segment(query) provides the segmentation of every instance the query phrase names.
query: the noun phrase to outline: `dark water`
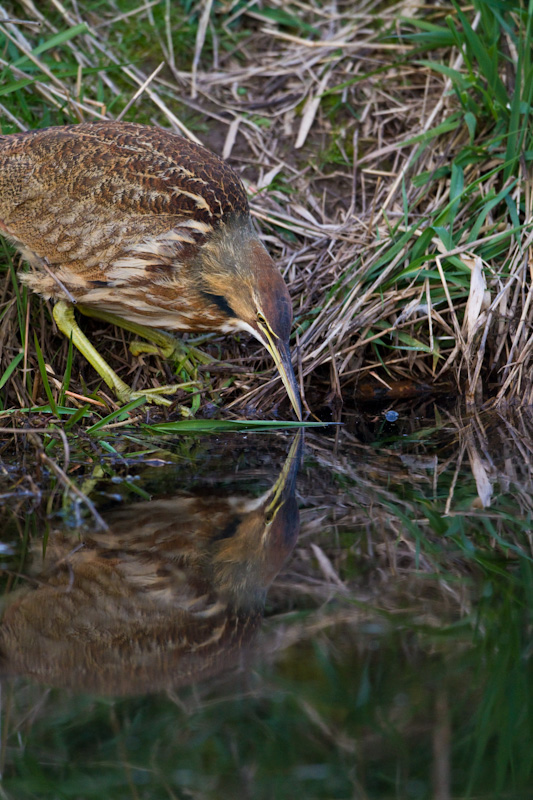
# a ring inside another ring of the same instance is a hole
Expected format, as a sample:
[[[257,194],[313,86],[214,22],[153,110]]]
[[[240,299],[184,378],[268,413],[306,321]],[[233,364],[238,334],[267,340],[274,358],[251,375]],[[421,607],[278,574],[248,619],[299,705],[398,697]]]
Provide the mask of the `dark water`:
[[[532,422],[529,416],[457,418],[436,410],[428,420],[406,412],[389,421],[380,413],[352,419],[341,429],[307,432],[304,442],[292,434],[251,434],[220,437],[150,437],[132,432],[81,441],[66,457],[59,444],[49,452],[94,505],[93,511],[22,447],[16,461],[6,458],[0,479],[4,600],[0,636],[2,711],[0,798],[259,798],[525,798],[533,796],[532,544]]]

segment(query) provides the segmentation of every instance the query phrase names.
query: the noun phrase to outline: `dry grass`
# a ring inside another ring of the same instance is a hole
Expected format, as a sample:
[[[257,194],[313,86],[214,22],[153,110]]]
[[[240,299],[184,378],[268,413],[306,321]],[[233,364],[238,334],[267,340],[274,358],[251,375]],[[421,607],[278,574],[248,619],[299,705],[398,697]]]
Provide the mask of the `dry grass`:
[[[308,407],[316,412],[326,404],[335,410],[382,387],[392,399],[408,385],[415,394],[421,385],[458,392],[470,402],[533,402],[532,282],[527,259],[531,241],[530,141],[529,16],[513,5],[504,16],[505,26],[495,28],[499,12],[478,2],[463,18],[447,0],[431,8],[405,0],[391,4],[367,0],[319,5],[312,2],[205,3],[189,10],[175,3],[110,3],[96,12],[89,3],[22,2],[1,4],[0,16],[36,21],[41,25],[2,23],[4,79],[17,83],[1,98],[0,113],[4,131],[104,117],[136,120],[166,126],[203,143],[229,160],[247,182],[253,214],[289,285],[294,300],[296,365]],[[46,402],[30,330],[35,330],[51,376],[51,390],[58,396],[69,350],[54,333],[49,313],[39,300],[15,296],[10,272],[6,270],[1,302],[0,341],[3,374],[26,341],[23,359],[5,381],[5,409]],[[206,348],[225,363],[200,368],[204,389],[192,404],[194,411],[210,402],[269,413],[284,397],[277,377],[258,345],[223,338],[211,341]],[[114,366],[133,385],[158,385],[173,378],[168,366],[155,359],[131,360],[122,335],[91,321],[88,327],[104,338]],[[76,356],[70,390],[85,396],[97,386],[92,371]],[[495,67],[487,74],[487,55]]]

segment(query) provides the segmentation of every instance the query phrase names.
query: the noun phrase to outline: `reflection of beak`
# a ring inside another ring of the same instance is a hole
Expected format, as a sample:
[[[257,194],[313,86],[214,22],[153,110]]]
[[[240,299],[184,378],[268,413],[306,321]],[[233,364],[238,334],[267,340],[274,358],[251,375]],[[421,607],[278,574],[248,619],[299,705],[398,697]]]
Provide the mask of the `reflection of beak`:
[[[298,535],[299,523],[298,504],[296,498],[296,478],[300,464],[303,450],[303,431],[299,430],[293,441],[285,463],[276,482],[263,498],[266,503],[264,507],[264,528],[261,539],[263,551],[267,554],[265,564],[270,582],[274,578],[294,547]]]
[[[258,323],[261,335],[257,337],[266,348],[272,357],[285,387],[294,410],[297,416],[298,420],[302,421],[302,412],[299,391],[292,365],[288,343],[283,342],[279,339],[275,339],[267,327]]]
[[[293,496],[295,491],[296,479],[301,460],[303,448],[303,432],[301,428],[296,435],[292,443],[288,454],[278,479],[269,491],[268,495],[272,498],[270,503],[265,512],[273,518],[289,497]]]

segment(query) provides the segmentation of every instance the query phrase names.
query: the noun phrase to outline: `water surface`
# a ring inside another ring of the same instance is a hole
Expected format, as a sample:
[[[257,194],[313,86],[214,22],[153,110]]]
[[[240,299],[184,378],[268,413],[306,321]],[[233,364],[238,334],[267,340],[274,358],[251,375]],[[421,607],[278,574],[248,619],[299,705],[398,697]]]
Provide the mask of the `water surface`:
[[[529,797],[532,789],[531,548],[531,421],[528,415],[462,418],[436,411],[424,420],[406,412],[391,422],[380,412],[351,420],[341,429],[307,432],[304,444],[286,433],[183,437],[124,433],[81,441],[70,453],[66,473],[94,504],[96,516],[79,497],[66,493],[42,465],[7,457],[0,480],[4,595],[0,644],[2,676],[2,788],[8,798],[331,798],[396,798]],[[51,453],[60,465],[65,457],[59,445]]]

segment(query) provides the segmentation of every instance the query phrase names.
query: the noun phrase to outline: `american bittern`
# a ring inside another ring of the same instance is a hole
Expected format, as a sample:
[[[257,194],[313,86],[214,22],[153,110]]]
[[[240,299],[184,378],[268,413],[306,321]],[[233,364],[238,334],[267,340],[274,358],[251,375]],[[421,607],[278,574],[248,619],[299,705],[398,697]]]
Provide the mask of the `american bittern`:
[[[67,335],[123,403],[141,395],[154,402],[169,404],[162,395],[176,389],[168,386],[135,393],[120,379],[81,331],[74,318],[73,303],[83,312],[119,324],[154,343],[135,350],[152,352],[157,345],[166,356],[176,348],[176,340],[159,330],[202,332],[248,331],[262,343],[273,358],[299,420],[302,407],[288,349],[293,310],[285,283],[253,229],[244,187],[235,172],[216,155],[168,131],[130,123],[98,122],[0,136],[0,231],[15,244],[32,269],[22,280],[42,297],[55,299],[54,317],[59,328]]]
[[[203,495],[182,493],[162,499],[137,503],[106,515],[109,531],[88,536],[81,547],[73,547],[72,535],[51,534],[42,566],[42,543],[36,543],[33,569],[35,588],[25,587],[4,598],[6,609],[0,627],[0,675],[23,676],[47,684],[103,694],[139,694],[187,684],[215,675],[239,662],[243,650],[259,627],[267,590],[295,545],[299,521],[295,490],[300,448],[300,436],[293,443],[281,473],[272,487],[258,499],[240,496],[213,497],[212,483],[205,487]]]

